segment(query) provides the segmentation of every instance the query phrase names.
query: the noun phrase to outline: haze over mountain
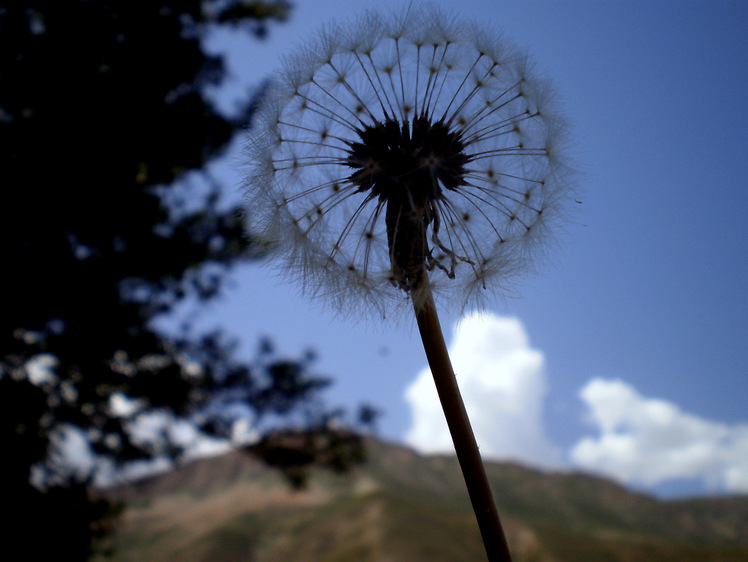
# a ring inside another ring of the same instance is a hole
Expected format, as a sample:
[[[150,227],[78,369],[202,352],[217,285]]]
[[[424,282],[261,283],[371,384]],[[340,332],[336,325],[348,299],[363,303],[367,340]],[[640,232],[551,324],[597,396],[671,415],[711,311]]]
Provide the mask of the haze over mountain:
[[[368,461],[345,476],[313,471],[305,490],[293,491],[279,473],[242,452],[201,460],[159,476],[111,490],[112,495],[129,503],[116,539],[114,561],[329,561],[468,561],[484,559],[482,545],[456,459],[449,456],[422,456],[401,446],[371,440],[367,442]],[[664,501],[629,491],[608,480],[576,473],[546,473],[511,463],[489,463],[487,469],[516,561],[704,561],[737,562],[748,559],[748,497],[718,497]]]

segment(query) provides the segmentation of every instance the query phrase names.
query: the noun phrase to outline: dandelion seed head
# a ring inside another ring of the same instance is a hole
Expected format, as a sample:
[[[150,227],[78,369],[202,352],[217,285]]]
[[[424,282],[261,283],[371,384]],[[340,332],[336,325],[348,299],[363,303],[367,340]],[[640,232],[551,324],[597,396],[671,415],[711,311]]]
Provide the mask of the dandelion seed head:
[[[553,90],[546,81],[537,78],[529,59],[496,35],[429,7],[410,5],[405,11],[386,16],[372,12],[351,23],[325,27],[317,41],[289,59],[263,98],[248,144],[249,170],[246,183],[248,231],[272,241],[277,263],[301,281],[305,291],[344,311],[363,301],[369,310],[389,315],[409,300],[418,305],[426,278],[437,299],[447,299],[459,307],[476,306],[534,264],[572,193],[564,147],[567,126],[553,106]]]

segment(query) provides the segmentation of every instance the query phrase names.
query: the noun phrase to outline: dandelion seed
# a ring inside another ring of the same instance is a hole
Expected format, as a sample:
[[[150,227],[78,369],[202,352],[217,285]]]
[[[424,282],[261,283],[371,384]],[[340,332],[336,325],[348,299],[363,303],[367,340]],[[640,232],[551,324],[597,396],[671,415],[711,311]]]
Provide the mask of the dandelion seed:
[[[304,283],[309,292],[330,296],[343,306],[362,299],[380,314],[404,304],[404,290],[417,303],[426,272],[437,299],[446,297],[462,308],[482,303],[483,297],[532,265],[534,247],[544,243],[544,237],[535,235],[557,217],[569,193],[561,149],[565,127],[550,103],[549,85],[533,77],[526,56],[469,24],[445,17],[432,7],[411,9],[407,16],[387,18],[371,13],[353,25],[327,28],[318,42],[290,59],[266,94],[250,142],[251,173],[248,179],[248,231],[275,239],[278,259],[294,270],[303,259],[306,272],[317,272]],[[344,269],[359,276],[354,285],[343,284],[339,273]]]
[[[362,303],[382,314],[410,300],[490,560],[510,559],[475,440],[457,386],[436,313],[434,297],[450,299],[463,308],[478,304],[515,274],[527,270],[571,194],[563,153],[565,124],[553,109],[549,85],[534,77],[526,56],[479,28],[434,9],[410,6],[404,13],[387,18],[372,13],[351,25],[327,28],[317,42],[289,60],[263,98],[249,144],[250,172],[247,182],[248,231],[275,245],[275,255],[309,292],[332,301],[342,309],[361,310]]]

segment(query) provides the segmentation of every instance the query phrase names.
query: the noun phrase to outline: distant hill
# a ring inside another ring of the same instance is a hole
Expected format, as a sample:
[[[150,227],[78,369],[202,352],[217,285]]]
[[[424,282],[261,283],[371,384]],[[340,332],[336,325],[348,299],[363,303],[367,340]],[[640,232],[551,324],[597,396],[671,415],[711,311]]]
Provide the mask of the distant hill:
[[[444,456],[422,456],[406,448],[371,440],[367,445],[369,462],[345,476],[316,471],[304,491],[292,491],[278,473],[242,452],[200,460],[166,474],[113,490],[111,494],[128,502],[116,543],[115,561],[386,562],[481,561],[486,559],[456,458]],[[609,480],[576,473],[546,473],[511,463],[488,463],[487,469],[516,562],[631,562],[654,561],[733,562],[748,561],[748,497],[722,497],[667,501],[631,492]]]

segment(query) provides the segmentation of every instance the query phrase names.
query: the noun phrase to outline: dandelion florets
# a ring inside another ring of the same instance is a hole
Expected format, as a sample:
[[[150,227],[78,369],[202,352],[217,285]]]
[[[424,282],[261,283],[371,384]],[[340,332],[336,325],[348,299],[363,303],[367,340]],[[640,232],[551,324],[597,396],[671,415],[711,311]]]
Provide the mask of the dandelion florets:
[[[329,297],[342,306],[349,298],[364,299],[381,312],[410,298],[415,302],[425,282],[438,297],[452,297],[462,306],[476,304],[481,296],[532,264],[533,248],[544,241],[546,226],[560,213],[569,192],[563,156],[564,124],[549,102],[552,94],[547,84],[534,78],[525,56],[481,30],[430,8],[410,8],[406,15],[384,17],[371,13],[350,26],[327,27],[317,42],[289,60],[265,94],[249,141],[250,173],[246,185],[248,230],[274,245],[278,261],[302,279],[308,292]]]

